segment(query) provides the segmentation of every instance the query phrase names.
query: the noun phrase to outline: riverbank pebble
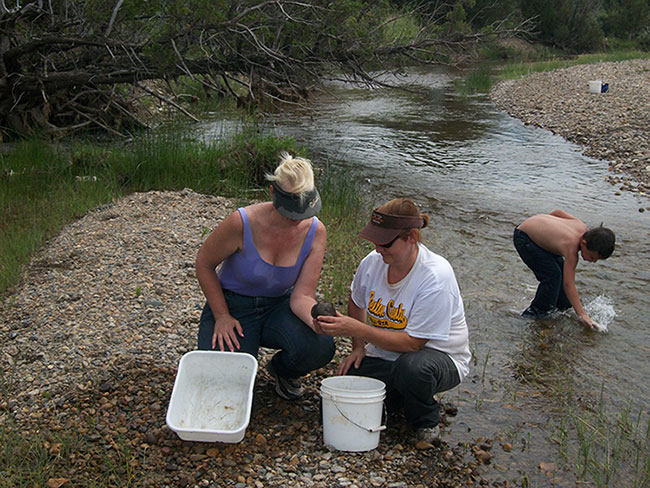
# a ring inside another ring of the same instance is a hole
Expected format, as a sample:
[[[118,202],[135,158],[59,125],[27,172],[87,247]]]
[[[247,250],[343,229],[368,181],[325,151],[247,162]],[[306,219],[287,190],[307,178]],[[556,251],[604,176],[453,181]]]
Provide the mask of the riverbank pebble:
[[[598,159],[607,160],[612,174],[608,177],[611,183],[618,186],[621,191],[631,191],[645,197],[650,197],[650,59],[609,62],[575,66],[548,72],[534,73],[521,79],[499,82],[491,92],[491,97],[497,105],[525,123],[547,129],[582,147],[585,155]],[[599,80],[609,85],[606,93],[590,93],[588,83],[593,80]]]
[[[204,237],[237,206],[233,201],[185,190],[178,192],[152,192],[135,194],[94,210],[68,226],[34,258],[24,272],[24,281],[3,298],[0,310],[0,366],[3,371],[0,422],[29,440],[38,435],[48,453],[52,484],[63,486],[94,486],[100,478],[109,486],[119,486],[127,479],[137,487],[269,487],[273,486],[326,487],[461,487],[475,485],[510,486],[506,480],[487,481],[480,472],[482,462],[469,447],[444,438],[441,445],[417,449],[412,434],[399,419],[390,418],[376,450],[360,453],[333,452],[323,445],[319,389],[321,379],[335,373],[335,363],[305,378],[305,399],[294,403],[280,400],[264,367],[272,351],[262,349],[255,391],[255,408],[243,442],[235,444],[183,442],[164,423],[178,363],[183,354],[195,349],[198,323],[204,300],[194,273],[194,257]],[[338,342],[339,355],[350,344]],[[455,407],[448,406],[448,417],[456,413]]]

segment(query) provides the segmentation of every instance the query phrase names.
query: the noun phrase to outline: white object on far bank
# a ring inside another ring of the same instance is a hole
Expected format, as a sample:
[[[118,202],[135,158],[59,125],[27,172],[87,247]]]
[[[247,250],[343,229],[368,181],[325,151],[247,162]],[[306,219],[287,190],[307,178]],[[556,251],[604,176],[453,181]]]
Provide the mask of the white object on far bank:
[[[592,93],[601,93],[602,85],[602,80],[591,80],[593,81],[589,81],[589,92]]]

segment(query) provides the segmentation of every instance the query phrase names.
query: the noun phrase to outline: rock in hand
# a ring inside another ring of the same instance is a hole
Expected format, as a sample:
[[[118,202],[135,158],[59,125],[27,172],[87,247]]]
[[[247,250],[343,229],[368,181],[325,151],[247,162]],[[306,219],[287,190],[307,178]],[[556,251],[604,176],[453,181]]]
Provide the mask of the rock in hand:
[[[315,318],[319,316],[336,316],[336,312],[335,308],[332,303],[328,302],[319,302],[312,307],[311,312],[312,317]]]

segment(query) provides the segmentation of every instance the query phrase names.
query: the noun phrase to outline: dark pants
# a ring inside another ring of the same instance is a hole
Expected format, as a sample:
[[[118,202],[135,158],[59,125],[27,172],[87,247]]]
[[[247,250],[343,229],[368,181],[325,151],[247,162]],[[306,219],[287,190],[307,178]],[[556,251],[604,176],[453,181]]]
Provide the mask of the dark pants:
[[[534,299],[523,315],[530,316],[539,316],[548,314],[556,309],[564,310],[572,307],[563,289],[563,275],[564,257],[546,251],[532,241],[525,232],[515,228],[513,235],[513,242],[516,249],[523,262],[532,270],[539,283]]]
[[[440,418],[440,407],[433,394],[451,389],[460,383],[460,378],[455,364],[447,354],[431,348],[424,348],[415,352],[403,353],[395,362],[371,357],[365,357],[357,370],[353,365],[347,374],[352,375],[371,377],[383,381],[386,385],[386,404],[389,412],[403,406],[407,423],[414,428],[431,427],[438,425]]]
[[[238,337],[240,348],[237,352],[246,352],[257,358],[260,346],[279,350],[272,359],[273,366],[278,375],[287,378],[298,378],[329,363],[335,352],[334,341],[332,337],[315,333],[312,328],[301,321],[291,310],[289,304],[290,294],[275,298],[263,297],[250,297],[224,290],[224,295],[231,315],[238,320],[243,329],[244,337]],[[210,350],[215,321],[210,306],[206,302],[201,316],[198,335],[198,350]]]

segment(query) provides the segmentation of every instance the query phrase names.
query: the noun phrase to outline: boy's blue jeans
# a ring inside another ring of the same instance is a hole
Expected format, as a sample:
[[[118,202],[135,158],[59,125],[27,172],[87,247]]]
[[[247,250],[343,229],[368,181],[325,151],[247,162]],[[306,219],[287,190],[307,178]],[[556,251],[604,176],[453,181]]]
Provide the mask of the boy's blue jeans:
[[[244,337],[237,337],[241,347],[237,352],[249,353],[257,358],[260,346],[279,350],[272,359],[274,369],[280,377],[298,378],[329,363],[335,352],[334,339],[329,336],[317,334],[291,311],[289,304],[290,294],[279,297],[250,297],[224,290],[224,295],[231,315],[238,320],[243,329]],[[201,316],[198,335],[198,350],[210,350],[215,321],[210,306],[206,302]]]
[[[519,255],[523,261],[533,272],[539,283],[534,299],[523,315],[530,316],[539,316],[548,314],[556,309],[564,310],[572,307],[563,289],[563,275],[564,257],[546,251],[532,241],[525,232],[515,228],[513,235],[513,243]]]
[[[371,357],[365,357],[362,361],[359,368],[351,367],[347,374],[352,375],[371,377],[382,381],[386,384],[386,404],[389,412],[403,407],[406,420],[409,425],[414,428],[431,427],[438,425],[440,418],[440,404],[434,399],[434,394],[451,389],[460,383],[460,378],[455,364],[447,354],[437,350],[425,347],[419,351],[404,353],[396,360],[392,361]]]

